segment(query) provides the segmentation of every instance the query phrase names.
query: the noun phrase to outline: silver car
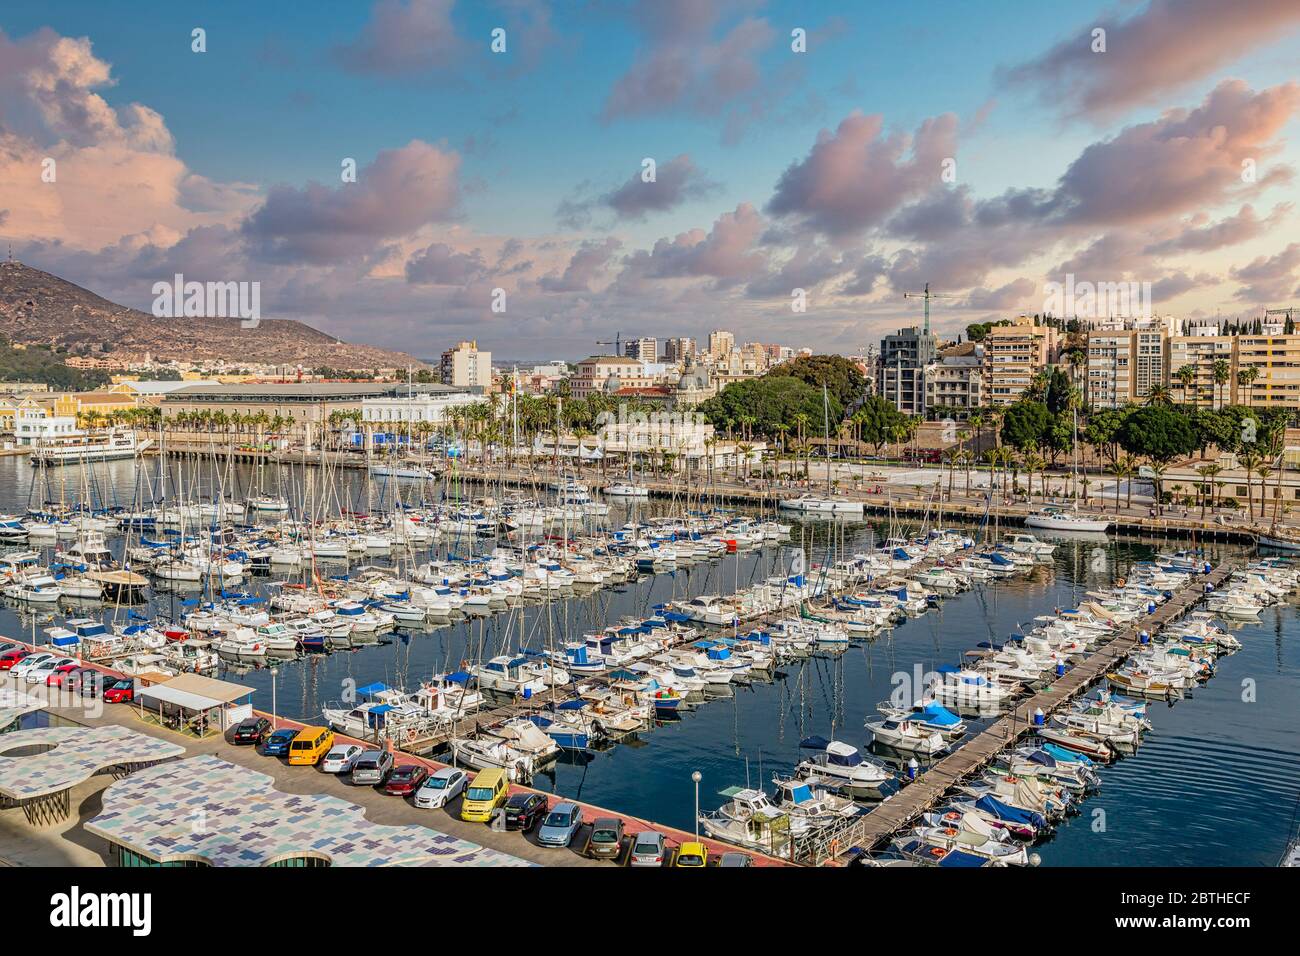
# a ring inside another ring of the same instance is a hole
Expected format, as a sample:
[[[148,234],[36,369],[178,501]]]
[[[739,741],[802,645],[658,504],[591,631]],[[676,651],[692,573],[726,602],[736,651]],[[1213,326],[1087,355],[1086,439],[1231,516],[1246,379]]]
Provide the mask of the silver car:
[[[375,786],[383,784],[394,767],[394,758],[391,752],[384,750],[367,750],[358,756],[353,763],[351,773],[351,782],[356,785],[368,785]]]
[[[454,798],[465,790],[470,775],[460,768],[444,767],[434,772],[417,791],[414,798],[414,805],[418,808],[431,809],[445,806]]]
[[[658,831],[644,831],[635,835],[631,851],[629,855],[629,865],[635,867],[663,867],[666,856],[666,836]]]

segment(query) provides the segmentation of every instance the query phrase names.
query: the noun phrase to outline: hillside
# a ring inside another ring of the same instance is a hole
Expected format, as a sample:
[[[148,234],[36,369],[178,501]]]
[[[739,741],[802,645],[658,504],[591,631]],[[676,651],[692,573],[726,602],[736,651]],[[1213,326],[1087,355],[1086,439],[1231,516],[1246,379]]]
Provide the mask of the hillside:
[[[146,312],[120,306],[66,280],[16,261],[0,261],[0,335],[15,343],[45,346],[71,354],[138,361],[148,352],[154,360],[183,359],[223,359],[230,361],[361,369],[424,365],[410,355],[365,345],[349,344],[298,321],[263,319],[257,329],[241,329],[239,319],[158,318]]]

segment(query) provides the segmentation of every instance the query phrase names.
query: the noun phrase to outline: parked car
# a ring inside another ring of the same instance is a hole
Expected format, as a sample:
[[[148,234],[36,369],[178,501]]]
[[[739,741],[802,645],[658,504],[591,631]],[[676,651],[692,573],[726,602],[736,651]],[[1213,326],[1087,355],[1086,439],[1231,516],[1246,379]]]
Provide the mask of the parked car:
[[[697,842],[685,842],[679,848],[674,863],[674,867],[706,867],[708,862],[708,849],[704,844]]]
[[[26,683],[31,684],[45,684],[50,676],[60,667],[66,665],[76,665],[77,661],[72,658],[55,656],[39,663],[24,672],[23,676]]]
[[[390,772],[384,787],[384,792],[390,795],[406,797],[417,792],[429,775],[428,768],[422,764],[408,764],[397,767]]]
[[[263,744],[263,754],[271,756],[288,756],[291,742],[296,738],[298,732],[296,728],[281,728],[271,733]]]
[[[23,677],[34,668],[54,658],[55,655],[45,652],[34,652],[24,656],[11,666],[11,674],[15,677]]]
[[[251,717],[243,720],[236,726],[232,734],[232,742],[237,745],[261,745],[269,735],[272,729],[270,720],[264,717]]]
[[[573,839],[582,824],[582,810],[577,804],[566,801],[558,804],[547,816],[537,832],[537,841],[540,845],[555,847],[567,847]]]
[[[752,857],[746,853],[738,852],[725,852],[720,857],[717,864],[720,867],[751,867],[754,865]]]
[[[74,661],[73,662],[60,665],[47,675],[45,682],[47,686],[58,687],[71,686],[67,682],[72,675],[83,670],[83,666]]]
[[[583,855],[593,859],[616,859],[621,855],[624,832],[624,823],[620,818],[607,817],[596,818],[592,824]]]
[[[351,773],[357,760],[365,750],[361,746],[354,744],[337,744],[326,754],[321,763],[321,768],[324,772],[338,774]]]
[[[351,776],[351,783],[358,785],[366,785],[375,786],[384,784],[388,775],[393,770],[394,760],[392,753],[386,750],[367,750],[358,757],[353,765]]]
[[[635,835],[632,847],[629,856],[629,865],[635,867],[662,867],[667,854],[666,847],[666,837],[662,833],[655,831],[643,831]]]
[[[25,658],[31,655],[32,652],[23,648],[11,649],[0,652],[0,670],[11,670],[21,661]]]
[[[442,807],[464,791],[470,776],[465,770],[448,767],[437,770],[427,778],[415,795],[414,805],[419,808],[429,809]]]
[[[478,771],[466,787],[460,810],[461,819],[470,822],[489,822],[497,810],[505,804],[509,794],[509,782],[505,771],[499,768],[488,768]]]
[[[125,702],[132,702],[134,697],[135,684],[133,679],[123,678],[112,681],[111,685],[106,680],[102,692],[102,699],[106,702],[114,703]]]
[[[530,833],[541,821],[549,810],[549,802],[545,796],[537,793],[518,793],[511,796],[505,804],[505,826],[507,830],[518,830]]]
[[[27,650],[21,645],[12,641],[0,642],[0,655],[4,655],[16,650]]]

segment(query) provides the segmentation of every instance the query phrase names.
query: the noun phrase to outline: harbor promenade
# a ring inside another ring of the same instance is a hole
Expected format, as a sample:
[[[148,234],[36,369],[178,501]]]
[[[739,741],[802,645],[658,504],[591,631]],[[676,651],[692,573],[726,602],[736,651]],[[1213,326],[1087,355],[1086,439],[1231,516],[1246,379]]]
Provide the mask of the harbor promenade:
[[[881,847],[889,838],[928,811],[954,787],[980,771],[1000,753],[1034,730],[1034,714],[1040,710],[1045,717],[1090,687],[1136,650],[1142,630],[1152,634],[1203,601],[1206,583],[1216,588],[1230,576],[1234,568],[1224,564],[1207,575],[1196,576],[1153,613],[1139,619],[1044,689],[1019,703],[1015,708],[927,770],[919,778],[870,812],[821,838],[799,862],[816,865],[836,862],[854,849],[870,852]]]

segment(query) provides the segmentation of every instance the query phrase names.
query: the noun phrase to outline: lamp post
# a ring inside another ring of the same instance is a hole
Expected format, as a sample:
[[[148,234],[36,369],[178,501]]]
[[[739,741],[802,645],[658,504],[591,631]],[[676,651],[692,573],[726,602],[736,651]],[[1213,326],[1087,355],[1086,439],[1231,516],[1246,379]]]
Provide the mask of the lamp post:
[[[697,842],[699,837],[699,785],[702,778],[701,774],[698,770],[691,773],[691,778],[695,786],[695,812],[694,817],[695,835]]]

